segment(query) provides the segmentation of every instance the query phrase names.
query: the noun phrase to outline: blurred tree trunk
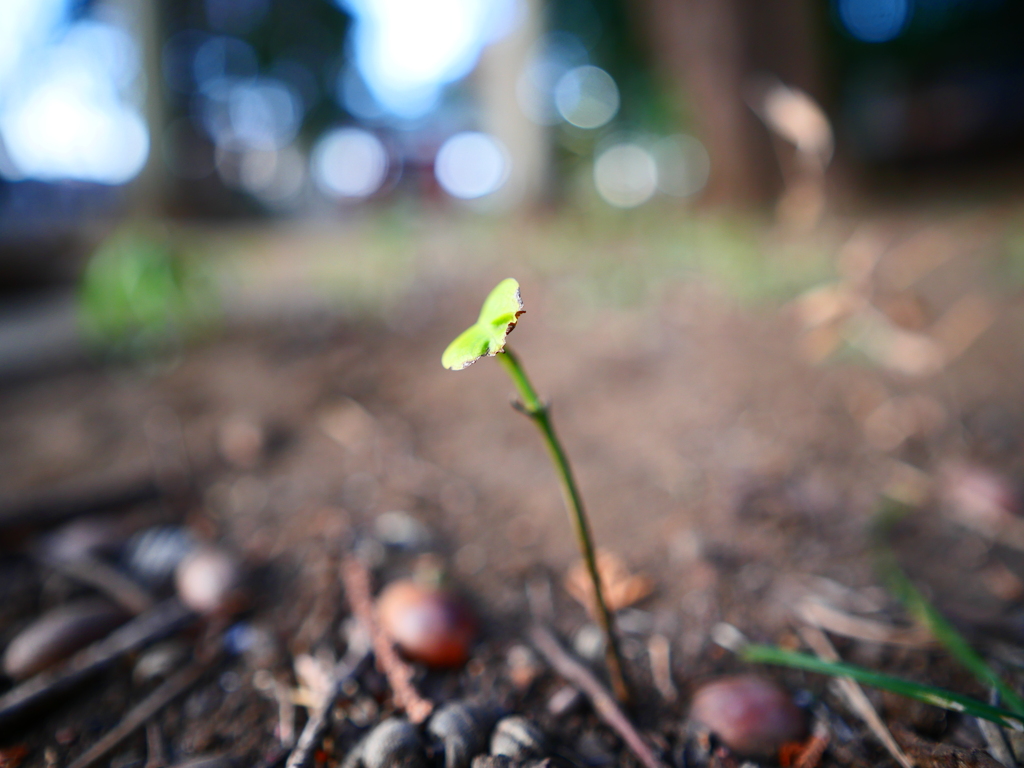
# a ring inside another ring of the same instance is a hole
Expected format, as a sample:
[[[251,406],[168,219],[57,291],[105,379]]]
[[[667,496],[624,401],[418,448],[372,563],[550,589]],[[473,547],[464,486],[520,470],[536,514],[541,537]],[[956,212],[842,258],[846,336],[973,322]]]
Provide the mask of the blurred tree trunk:
[[[543,6],[540,0],[526,0],[522,5],[523,16],[517,28],[504,38],[485,48],[475,75],[478,95],[481,104],[484,129],[499,139],[508,149],[511,165],[508,180],[495,196],[495,201],[500,205],[527,210],[534,209],[544,201],[550,193],[551,139],[549,130],[530,121],[519,106],[517,95],[517,81],[529,64],[530,56],[543,31]]]
[[[162,44],[160,13],[163,5],[155,0],[106,0],[106,4],[114,11],[115,16],[123,19],[138,50],[141,68],[139,76],[142,81],[141,91],[145,100],[140,104],[148,127],[150,140],[149,155],[145,166],[139,176],[131,182],[131,193],[129,197],[129,211],[132,215],[144,217],[158,216],[164,213],[164,199],[167,183],[167,173],[162,150],[163,131],[166,117],[163,99],[163,82],[161,56]]]
[[[779,0],[763,6],[758,0],[645,0],[640,4],[656,66],[686,97],[700,139],[705,143],[712,161],[707,200],[713,204],[744,205],[764,201],[778,184],[778,173],[766,133],[744,101],[744,89],[753,71],[763,68],[812,92],[817,89],[816,69],[811,43],[809,0]]]

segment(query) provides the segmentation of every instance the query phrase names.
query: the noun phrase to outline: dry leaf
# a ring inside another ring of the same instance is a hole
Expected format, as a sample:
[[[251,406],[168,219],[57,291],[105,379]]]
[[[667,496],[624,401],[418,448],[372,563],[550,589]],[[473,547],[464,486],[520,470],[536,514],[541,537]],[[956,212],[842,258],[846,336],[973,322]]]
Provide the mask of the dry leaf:
[[[651,578],[644,574],[631,574],[626,564],[618,555],[606,550],[598,550],[596,554],[596,562],[605,601],[609,610],[616,611],[641,601],[653,592],[655,584]],[[570,569],[565,578],[565,587],[572,597],[582,604],[593,616],[593,589],[588,571],[584,562],[580,561]]]

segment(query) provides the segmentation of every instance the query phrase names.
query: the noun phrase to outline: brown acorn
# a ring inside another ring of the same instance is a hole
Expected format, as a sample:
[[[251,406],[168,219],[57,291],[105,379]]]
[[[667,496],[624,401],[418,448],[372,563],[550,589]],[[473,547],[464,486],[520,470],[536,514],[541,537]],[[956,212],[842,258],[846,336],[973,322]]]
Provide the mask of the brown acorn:
[[[454,667],[462,665],[468,658],[478,630],[478,621],[467,603],[456,594],[446,589],[409,580],[391,582],[382,592],[377,601],[377,617],[382,629],[408,658],[435,667]]]
[[[695,692],[689,716],[709,729],[728,747],[740,755],[773,756],[783,744],[801,739],[806,733],[806,716],[786,691],[773,682],[754,675],[743,675],[723,678],[704,684]]]

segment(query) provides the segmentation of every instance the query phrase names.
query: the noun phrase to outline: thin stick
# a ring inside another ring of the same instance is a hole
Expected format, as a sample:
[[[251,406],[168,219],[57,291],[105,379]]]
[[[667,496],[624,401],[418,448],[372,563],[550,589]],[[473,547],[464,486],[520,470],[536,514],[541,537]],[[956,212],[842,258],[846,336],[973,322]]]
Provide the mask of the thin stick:
[[[162,708],[197,682],[204,672],[209,669],[210,664],[203,662],[194,662],[169,678],[131,710],[114,728],[68,766],[68,768],[86,768],[102,758],[136,730],[141,727]]]
[[[38,674],[0,697],[0,725],[12,719],[26,710],[48,698],[66,691],[85,678],[111,664],[123,655],[165,637],[193,620],[196,616],[175,598],[171,598],[125,624],[103,639],[87,647],[75,655],[64,665]]]
[[[1011,748],[1007,743],[1003,730],[996,724],[981,718],[974,718],[987,743],[989,754],[1006,768],[1016,768],[1017,764]],[[995,696],[990,696],[990,703],[996,703]]]
[[[74,580],[101,591],[132,614],[141,614],[153,607],[154,601],[151,595],[133,580],[97,558],[87,556],[73,560],[64,560],[57,558],[43,558],[44,565]]]
[[[146,724],[147,758],[144,768],[163,768],[167,764],[162,735],[159,724],[150,719]]]
[[[922,626],[902,628],[880,621],[851,615],[817,599],[805,598],[797,604],[795,611],[798,617],[804,621],[834,634],[864,641],[903,646],[913,648],[922,648],[935,645],[935,638],[927,628]]]
[[[815,726],[814,731],[805,748],[793,764],[793,768],[815,768],[819,765],[830,740],[829,729],[820,721]]]
[[[291,696],[291,689],[280,680],[275,679],[273,685],[273,694],[278,706],[278,736],[281,747],[290,748],[295,744],[295,705]]]
[[[376,621],[370,585],[370,575],[365,566],[355,557],[346,557],[342,564],[342,576],[350,606],[357,617],[368,630],[371,637],[378,668],[386,677],[393,691],[396,705],[407,713],[411,722],[418,724],[426,720],[434,709],[434,704],[421,696],[412,684],[413,672],[412,667],[399,657],[392,642]]]
[[[316,708],[312,710],[294,748],[287,758],[285,768],[302,768],[307,762],[328,724],[331,711],[346,683],[362,674],[372,657],[371,652],[367,651],[360,655],[355,662],[339,661],[335,668],[333,686]]]
[[[666,768],[664,764],[660,761],[619,707],[612,696],[589,670],[565,651],[550,631],[538,625],[534,625],[530,630],[529,635],[533,644],[559,674],[583,692],[589,699],[595,711],[609,727],[616,731],[631,750],[646,768]]]
[[[892,756],[904,768],[914,768],[914,765],[899,746],[860,686],[851,677],[840,677],[835,679],[835,683],[850,709],[860,717]],[[840,661],[840,656],[827,636],[817,626],[806,626],[799,629],[801,636],[818,656],[828,661],[836,662]]]
[[[647,648],[650,662],[652,677],[656,687],[664,700],[668,702],[674,702],[678,697],[677,689],[672,678],[671,661],[671,645],[667,637],[661,634],[654,634],[649,638]]]
[[[517,357],[509,347],[496,356],[517,388],[521,401],[517,409],[531,419],[541,433],[560,482],[565,505],[594,590],[594,599],[597,618],[606,638],[606,662],[613,691],[620,702],[629,703],[630,693],[623,671],[623,665],[614,624],[614,619],[606,604],[596,560],[590,531],[582,500],[568,459],[551,423],[548,407],[538,396]]]

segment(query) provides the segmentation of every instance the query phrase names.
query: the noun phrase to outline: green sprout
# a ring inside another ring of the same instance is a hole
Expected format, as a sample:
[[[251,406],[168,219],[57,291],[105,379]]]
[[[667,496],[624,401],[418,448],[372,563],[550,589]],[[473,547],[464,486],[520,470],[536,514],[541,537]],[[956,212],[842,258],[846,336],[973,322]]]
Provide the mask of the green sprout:
[[[887,540],[893,525],[910,511],[910,506],[884,498],[875,516],[871,532],[879,569],[890,590],[904,605],[910,614],[928,629],[937,641],[968,671],[983,685],[995,690],[1005,707],[997,707],[958,693],[885,674],[847,663],[830,661],[772,646],[741,643],[735,650],[745,661],[789,667],[836,677],[849,677],[861,683],[942,708],[978,717],[1018,731],[1024,731],[1024,699],[1000,677],[941,613],[932,605],[901,568]]]
[[[959,712],[991,721],[1017,731],[1024,731],[1024,716],[1017,712],[997,707],[967,696],[944,689],[881,673],[849,663],[828,661],[806,654],[768,645],[744,644],[736,649],[740,658],[748,662],[782,666],[835,677],[848,677],[866,685],[884,690],[951,711]]]
[[[606,604],[596,563],[590,528],[569,461],[553,427],[548,406],[539,398],[518,358],[506,345],[507,335],[513,330],[524,311],[518,281],[509,278],[500,282],[486,298],[476,323],[461,334],[451,343],[442,355],[442,365],[449,370],[461,370],[485,356],[496,356],[512,380],[521,398],[514,406],[535,424],[541,433],[560,482],[565,505],[593,587],[595,611],[606,640],[606,661],[612,686],[616,696],[623,702],[629,701],[629,692],[623,672],[623,666],[614,629],[614,619]]]

